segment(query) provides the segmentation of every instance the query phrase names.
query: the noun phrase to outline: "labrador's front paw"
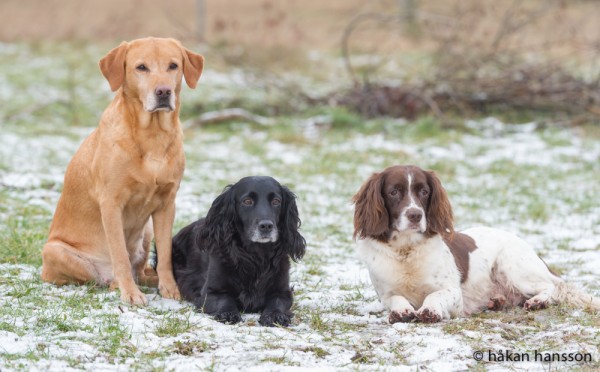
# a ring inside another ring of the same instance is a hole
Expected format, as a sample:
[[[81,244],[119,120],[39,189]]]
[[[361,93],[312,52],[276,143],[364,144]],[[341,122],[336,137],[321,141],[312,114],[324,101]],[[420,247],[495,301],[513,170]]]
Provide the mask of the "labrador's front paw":
[[[138,306],[144,306],[148,304],[148,301],[145,294],[140,291],[136,286],[135,288],[127,289],[120,288],[121,293],[120,297],[122,301],[128,304]]]
[[[158,288],[160,295],[165,298],[170,299],[181,300],[181,295],[177,286],[174,280],[164,280],[159,279]]]

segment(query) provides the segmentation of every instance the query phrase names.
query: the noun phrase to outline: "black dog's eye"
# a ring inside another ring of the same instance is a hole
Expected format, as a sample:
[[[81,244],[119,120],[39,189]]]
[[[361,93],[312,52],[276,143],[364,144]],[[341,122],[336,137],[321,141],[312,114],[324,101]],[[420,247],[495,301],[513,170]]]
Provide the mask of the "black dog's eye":
[[[281,200],[277,198],[274,198],[271,202],[272,205],[275,206],[280,206],[281,204]]]
[[[179,66],[175,63],[171,63],[169,66],[169,70],[176,70],[178,67]]]
[[[146,64],[141,64],[137,66],[136,69],[140,71],[146,71],[149,69],[144,65]]]
[[[245,206],[252,206],[254,203],[253,199],[250,198],[246,198],[242,200],[242,204]]]

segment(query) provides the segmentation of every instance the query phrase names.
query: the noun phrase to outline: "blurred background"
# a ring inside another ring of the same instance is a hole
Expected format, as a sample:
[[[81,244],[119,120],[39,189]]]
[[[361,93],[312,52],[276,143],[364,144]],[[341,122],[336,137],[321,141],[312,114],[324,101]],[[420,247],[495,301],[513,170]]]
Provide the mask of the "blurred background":
[[[600,111],[598,91],[600,35],[600,2],[591,0],[462,1],[458,0],[334,0],[325,2],[317,0],[185,0],[169,2],[155,0],[105,1],[57,0],[3,0],[0,5],[3,21],[0,25],[0,40],[5,43],[69,43],[77,45],[99,45],[107,50],[118,42],[151,35],[174,37],[206,54],[209,69],[224,70],[233,67],[243,68],[258,86],[282,92],[286,97],[281,104],[276,102],[266,110],[276,114],[296,109],[286,101],[291,97],[299,107],[326,105],[341,106],[364,117],[387,116],[412,118],[425,113],[449,122],[449,115],[471,116],[495,114],[499,111],[527,119],[534,115],[543,114],[561,122],[595,122]],[[291,71],[328,84],[309,87],[285,75]]]
[[[561,276],[596,295],[600,294],[600,124],[600,0],[0,0],[0,370],[124,369],[165,370],[182,361],[196,369],[239,370],[253,365],[362,370],[386,366],[417,369],[464,370],[488,366],[473,363],[469,350],[598,351],[599,316],[556,306],[534,315],[521,310],[493,313],[432,327],[389,328],[367,274],[354,257],[352,197],[370,175],[394,164],[414,164],[436,172],[450,195],[457,229],[486,224],[516,233],[535,246],[536,252]],[[188,48],[205,56],[205,67],[196,90],[183,85],[181,118],[184,129],[186,169],[178,194],[174,233],[204,214],[224,187],[247,175],[271,175],[296,193],[304,236],[309,246],[305,258],[292,269],[297,329],[271,334],[255,326],[229,336],[192,318],[189,311],[153,306],[120,314],[119,297],[94,286],[66,291],[42,284],[38,276],[43,245],[62,189],[65,169],[84,138],[97,127],[100,116],[114,96],[98,67],[98,61],[121,41],[148,36],[176,37]],[[563,366],[599,371],[599,357],[593,363]],[[503,369],[530,368],[522,364],[502,364]],[[6,349],[22,349],[24,354],[7,354]],[[212,352],[222,344],[226,353]]]

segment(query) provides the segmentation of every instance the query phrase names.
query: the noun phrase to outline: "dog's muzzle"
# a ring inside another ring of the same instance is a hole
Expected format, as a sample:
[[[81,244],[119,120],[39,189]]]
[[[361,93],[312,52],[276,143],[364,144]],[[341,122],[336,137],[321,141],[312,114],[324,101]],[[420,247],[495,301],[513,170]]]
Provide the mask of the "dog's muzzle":
[[[273,242],[277,241],[278,236],[278,232],[276,227],[272,220],[260,220],[255,226],[254,231],[252,235],[250,240],[254,242],[263,243]]]
[[[172,111],[175,109],[172,105],[173,97],[172,98],[173,92],[169,87],[157,87],[154,92],[156,104],[151,112],[158,111]]]

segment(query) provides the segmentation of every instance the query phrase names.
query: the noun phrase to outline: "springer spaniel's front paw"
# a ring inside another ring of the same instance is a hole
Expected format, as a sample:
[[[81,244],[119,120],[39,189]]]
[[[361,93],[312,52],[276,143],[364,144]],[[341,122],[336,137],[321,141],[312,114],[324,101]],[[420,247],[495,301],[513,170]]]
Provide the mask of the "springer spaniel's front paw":
[[[548,305],[547,301],[544,301],[539,299],[531,298],[525,302],[523,308],[527,311],[534,311],[538,310],[545,309]]]
[[[391,311],[388,318],[389,323],[392,324],[399,322],[403,322],[405,323],[410,322],[414,320],[416,316],[414,312],[408,309],[406,309],[400,312],[398,311]]]
[[[227,312],[221,312],[217,313],[214,315],[214,319],[222,323],[229,324],[234,324],[238,323],[242,320],[241,315],[238,311],[231,311]]]
[[[507,301],[506,297],[502,296],[491,297],[487,304],[487,306],[488,310],[493,311],[500,311],[504,309],[506,307]]]
[[[286,327],[290,325],[291,321],[290,317],[284,313],[280,311],[274,311],[270,312],[263,312],[260,317],[259,322],[261,325],[269,327],[277,326],[277,325]]]
[[[435,311],[431,309],[427,308],[422,308],[416,313],[417,321],[419,321],[425,323],[433,323],[440,322],[443,318],[443,316],[439,314]]]

